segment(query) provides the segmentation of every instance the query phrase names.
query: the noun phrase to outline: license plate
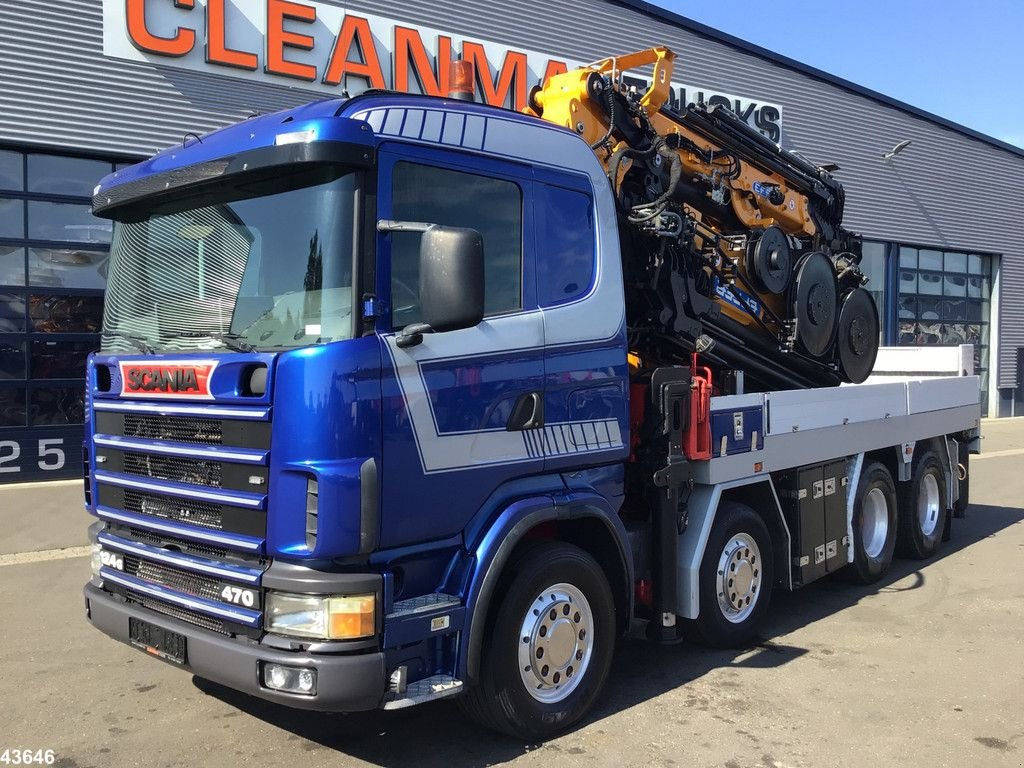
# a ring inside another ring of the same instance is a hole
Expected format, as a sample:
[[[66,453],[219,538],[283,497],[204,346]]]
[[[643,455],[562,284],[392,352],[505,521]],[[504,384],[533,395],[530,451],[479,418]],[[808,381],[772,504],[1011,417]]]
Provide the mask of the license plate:
[[[131,644],[145,651],[150,654],[178,664],[186,664],[186,637],[182,635],[151,624],[142,620],[130,616],[129,621],[129,637]]]

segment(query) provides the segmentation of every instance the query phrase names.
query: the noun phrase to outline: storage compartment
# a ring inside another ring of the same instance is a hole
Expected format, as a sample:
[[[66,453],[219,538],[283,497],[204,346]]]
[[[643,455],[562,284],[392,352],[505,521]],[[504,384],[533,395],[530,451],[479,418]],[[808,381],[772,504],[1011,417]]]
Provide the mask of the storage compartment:
[[[811,465],[777,473],[773,478],[792,540],[792,576],[794,585],[803,586],[846,565],[848,544],[846,520],[847,466],[846,459],[825,464]]]
[[[712,446],[713,456],[723,456],[760,450],[764,443],[763,409],[759,406],[712,412]]]
[[[845,459],[823,465],[823,478],[825,529],[826,566],[828,572],[834,572],[847,565],[849,541],[847,530],[847,501],[848,479],[847,473],[848,463]]]

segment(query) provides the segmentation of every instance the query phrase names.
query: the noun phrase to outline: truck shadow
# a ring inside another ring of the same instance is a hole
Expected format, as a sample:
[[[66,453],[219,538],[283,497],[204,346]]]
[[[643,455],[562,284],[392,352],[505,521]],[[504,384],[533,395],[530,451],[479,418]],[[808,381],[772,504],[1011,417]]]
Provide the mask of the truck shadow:
[[[955,520],[952,539],[944,543],[936,557],[924,563],[897,559],[884,579],[874,585],[855,585],[836,577],[825,578],[795,593],[776,591],[761,642],[742,650],[712,650],[692,645],[659,646],[628,637],[619,643],[609,680],[595,709],[583,723],[599,727],[602,719],[694,681],[716,668],[746,669],[779,667],[807,653],[809,649],[773,642],[773,638],[784,636],[804,626],[849,607],[880,591],[911,591],[926,585],[930,566],[1024,519],[1024,509],[977,505],[970,508],[968,519]],[[332,715],[294,710],[253,698],[196,677],[192,680],[198,689],[286,733],[297,749],[313,752],[331,750],[381,766],[482,766],[504,762],[539,748],[558,750],[556,745],[527,744],[490,733],[466,719],[453,702],[446,701],[399,711]],[[685,706],[709,707],[709,703],[696,699]]]

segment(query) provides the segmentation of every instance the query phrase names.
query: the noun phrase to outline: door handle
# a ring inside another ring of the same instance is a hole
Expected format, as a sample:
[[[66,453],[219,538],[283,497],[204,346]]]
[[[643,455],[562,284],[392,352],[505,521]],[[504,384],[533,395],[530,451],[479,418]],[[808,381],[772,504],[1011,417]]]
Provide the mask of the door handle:
[[[542,392],[529,392],[522,395],[518,398],[513,408],[507,424],[507,431],[519,431],[544,427],[543,402]]]

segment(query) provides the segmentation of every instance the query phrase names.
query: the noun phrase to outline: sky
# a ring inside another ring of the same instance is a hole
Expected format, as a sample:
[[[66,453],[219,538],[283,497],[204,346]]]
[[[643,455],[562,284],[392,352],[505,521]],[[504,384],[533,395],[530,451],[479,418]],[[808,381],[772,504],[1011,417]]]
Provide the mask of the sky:
[[[654,4],[737,37],[1018,146],[1024,148],[1024,0],[788,0],[782,4],[750,0],[653,0]]]

